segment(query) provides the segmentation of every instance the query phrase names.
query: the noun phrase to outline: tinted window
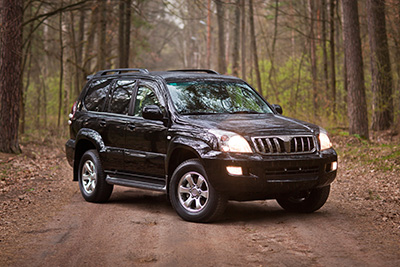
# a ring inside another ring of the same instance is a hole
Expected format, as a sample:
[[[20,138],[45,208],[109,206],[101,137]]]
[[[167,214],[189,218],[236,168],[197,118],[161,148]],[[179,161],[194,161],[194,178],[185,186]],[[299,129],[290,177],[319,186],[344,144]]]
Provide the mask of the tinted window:
[[[135,103],[134,116],[142,116],[142,108],[147,105],[156,105],[160,106],[157,98],[154,92],[150,87],[151,86],[142,84],[140,85],[139,86],[138,91]]]
[[[121,114],[128,114],[130,101],[135,87],[136,81],[128,80],[118,80],[115,85],[111,92],[110,96],[109,109],[108,107],[109,112],[111,112]]]
[[[192,82],[169,83],[168,86],[169,91],[176,109],[181,114],[204,114],[227,113],[272,113],[272,111],[266,103],[254,90],[244,83],[229,82],[211,81],[194,81]]]
[[[109,90],[109,87],[112,81],[111,79],[104,79],[100,80],[96,80],[91,83],[90,88],[84,100],[85,107],[90,111],[102,111],[104,107],[105,100]]]

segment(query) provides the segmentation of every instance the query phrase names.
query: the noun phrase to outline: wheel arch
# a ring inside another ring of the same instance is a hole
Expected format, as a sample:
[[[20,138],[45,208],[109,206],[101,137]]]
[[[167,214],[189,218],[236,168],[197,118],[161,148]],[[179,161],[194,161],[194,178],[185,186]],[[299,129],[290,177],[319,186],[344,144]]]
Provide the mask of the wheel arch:
[[[75,148],[74,163],[74,168],[73,173],[74,171],[73,179],[74,181],[78,181],[78,172],[80,160],[83,154],[87,151],[91,149],[95,149],[99,152],[101,152],[105,150],[105,146],[100,134],[93,130],[89,129],[84,129],[84,128],[79,131],[77,136]]]
[[[201,159],[200,155],[199,154],[196,150],[191,147],[183,145],[179,145],[175,147],[174,148],[168,156],[167,160],[168,164],[167,165],[167,184],[168,185],[173,173],[178,166],[183,162],[190,159]]]

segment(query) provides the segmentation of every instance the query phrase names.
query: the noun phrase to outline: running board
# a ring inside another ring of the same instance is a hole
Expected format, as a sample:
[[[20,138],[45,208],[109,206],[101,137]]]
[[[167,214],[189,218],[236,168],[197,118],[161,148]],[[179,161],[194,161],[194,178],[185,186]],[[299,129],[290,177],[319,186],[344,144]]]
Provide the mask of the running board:
[[[107,174],[106,181],[107,183],[115,185],[125,186],[143,189],[153,190],[155,191],[166,192],[166,187],[165,185],[152,183],[127,179],[112,177],[108,175]]]

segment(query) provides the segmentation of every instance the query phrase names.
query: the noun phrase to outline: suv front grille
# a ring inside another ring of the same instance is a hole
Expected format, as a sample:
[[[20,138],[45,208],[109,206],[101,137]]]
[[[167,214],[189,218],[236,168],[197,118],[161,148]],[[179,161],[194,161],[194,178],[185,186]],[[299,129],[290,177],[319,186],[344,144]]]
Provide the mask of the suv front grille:
[[[271,155],[272,154],[303,154],[312,153],[316,151],[316,141],[315,137],[311,136],[274,136],[272,137],[253,137],[252,139],[254,146],[259,153]]]

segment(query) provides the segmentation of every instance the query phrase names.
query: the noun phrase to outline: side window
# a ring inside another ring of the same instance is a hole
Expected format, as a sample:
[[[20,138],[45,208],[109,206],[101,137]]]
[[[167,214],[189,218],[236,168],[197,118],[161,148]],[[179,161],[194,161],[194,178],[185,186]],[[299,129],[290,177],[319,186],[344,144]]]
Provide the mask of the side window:
[[[115,85],[110,94],[110,96],[109,109],[108,107],[109,112],[120,114],[128,114],[130,101],[131,101],[132,95],[135,88],[136,81],[134,80],[118,80]]]
[[[142,116],[142,108],[147,105],[156,105],[160,106],[159,102],[154,92],[150,87],[149,85],[145,84],[140,84],[139,86],[135,103],[134,116]]]
[[[87,110],[92,111],[102,111],[103,109],[107,94],[108,94],[109,87],[112,81],[112,79],[103,79],[101,80],[97,80],[92,82],[88,91],[84,99],[84,104]]]

